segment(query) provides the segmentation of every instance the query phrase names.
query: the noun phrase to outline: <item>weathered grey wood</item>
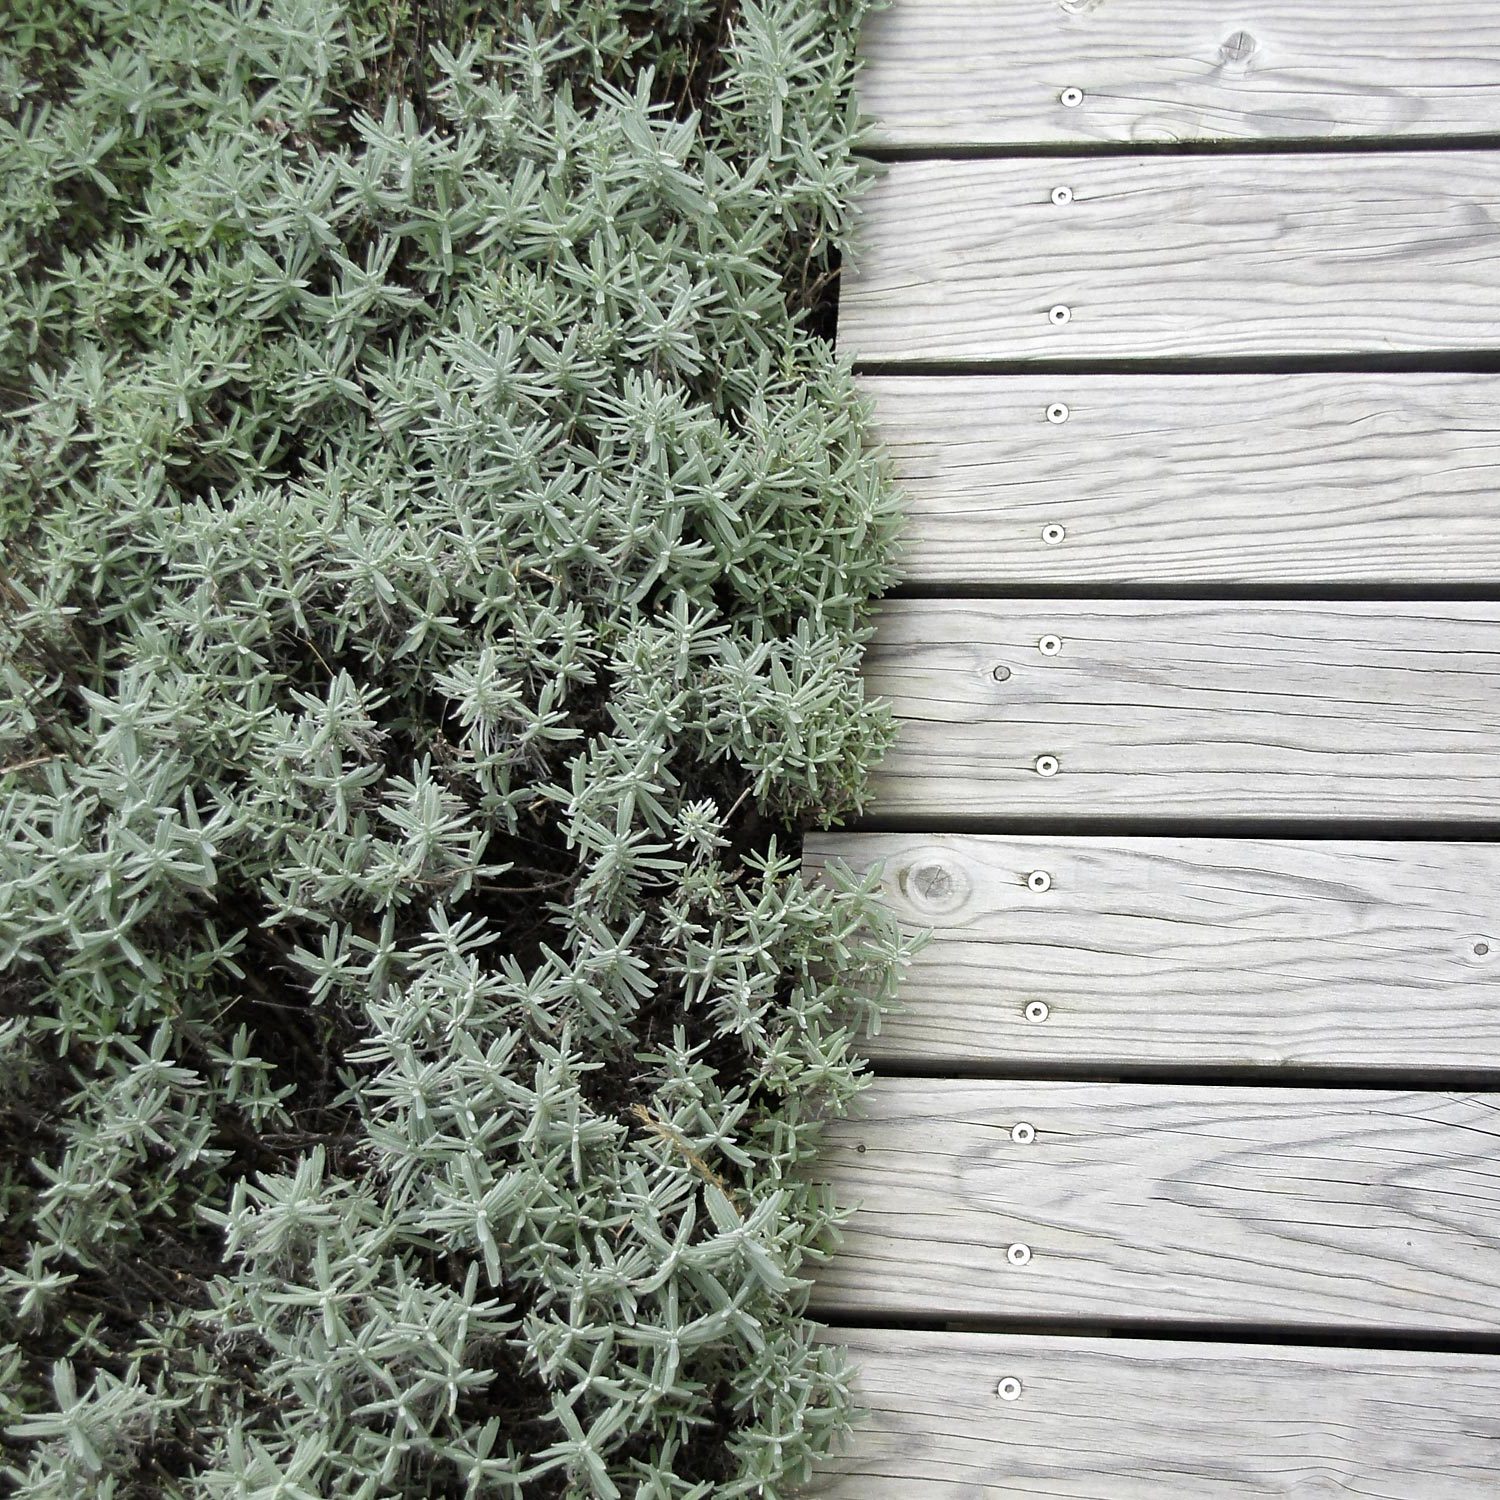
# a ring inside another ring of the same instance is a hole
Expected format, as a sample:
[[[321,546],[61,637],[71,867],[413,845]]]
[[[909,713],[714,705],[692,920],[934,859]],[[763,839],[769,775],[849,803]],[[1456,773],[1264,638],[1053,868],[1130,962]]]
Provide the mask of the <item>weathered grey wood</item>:
[[[865,221],[842,287],[839,336],[842,347],[864,362],[1385,354],[1500,347],[1500,155],[1470,151],[1430,155],[1118,157],[896,162],[864,196]],[[1074,194],[1062,207],[1051,200],[1058,186]],[[1069,322],[1053,322],[1053,307],[1069,308]]]
[[[1020,1061],[1107,1071],[1122,1066],[1193,1067],[1500,1068],[1500,846],[1475,844],[1274,842],[1261,840],[946,836],[925,834],[814,834],[805,847],[810,870],[836,860],[862,872],[881,867],[883,899],[908,931],[932,934],[900,988],[903,1007],[863,1049],[879,1064],[1003,1067]],[[1050,1007],[1045,1025],[1028,1022],[1024,1007],[1038,1000]]]
[[[866,1118],[833,1125],[819,1169],[845,1204],[857,1206],[838,1254],[818,1275],[813,1304],[824,1313],[897,1315],[919,1321],[973,1318],[1182,1320],[1197,1323],[1496,1332],[1500,1327],[1500,1095],[1218,1087],[878,1078],[861,1099]],[[1036,1131],[1030,1143],[1017,1143],[1011,1131],[1022,1122]],[[1027,1245],[1030,1261],[1013,1265],[1009,1246]]]
[[[873,816],[951,819],[1122,815],[1444,820],[1500,818],[1500,605],[1476,604],[1123,601],[971,601],[944,599],[888,601],[865,661],[869,690],[890,700],[901,722],[897,744],[875,773]],[[1039,775],[1040,757],[1057,757],[1057,775]]]
[[[1222,584],[1249,585],[1396,584],[1492,585],[1500,575],[1500,380],[1492,376],[1436,374],[1160,375],[1027,374],[1001,377],[913,375],[862,378],[875,403],[878,434],[891,453],[909,517],[904,571],[913,582],[942,587]],[[1068,545],[1046,546],[1041,528],[1056,520],[1068,527]]]
[[[1400,0],[1245,0],[1231,7],[1215,0],[1094,0],[899,0],[871,17],[860,42],[865,64],[860,103],[877,120],[877,142],[905,147],[1001,146],[1022,143],[1166,141],[1210,139],[1293,140],[1367,135],[1414,138],[1500,131],[1500,13],[1490,0],[1449,0],[1420,6]],[[1082,88],[1084,100],[1071,109],[1060,102],[1064,88]]]
[[[1484,1355],[975,1334],[842,1329],[829,1331],[829,1342],[846,1343],[860,1367],[856,1389],[870,1415],[843,1456],[807,1492],[828,1500],[985,1500],[1043,1496],[1085,1500],[1240,1500],[1256,1496],[1352,1496],[1375,1500],[1487,1500],[1495,1494],[1500,1435],[1500,1360]],[[1020,1381],[1020,1395],[1001,1400],[998,1386],[1007,1379]]]

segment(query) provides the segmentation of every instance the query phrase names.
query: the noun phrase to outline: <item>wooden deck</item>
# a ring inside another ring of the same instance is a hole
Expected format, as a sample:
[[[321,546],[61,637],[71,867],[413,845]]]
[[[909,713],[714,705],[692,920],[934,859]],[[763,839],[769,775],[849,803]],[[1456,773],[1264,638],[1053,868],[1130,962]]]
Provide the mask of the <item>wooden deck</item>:
[[[896,0],[867,26],[863,96],[885,159],[843,287],[839,339],[856,361],[910,504],[906,584],[884,608],[866,674],[902,723],[862,826],[809,840],[807,864],[875,869],[903,925],[932,934],[872,1052],[876,1075],[859,1117],[834,1128],[818,1170],[858,1212],[816,1287],[814,1309],[857,1357],[868,1420],[814,1489],[831,1500],[1355,1496],[1418,1500],[1500,1496],[1500,139],[1500,4],[1458,0]]]

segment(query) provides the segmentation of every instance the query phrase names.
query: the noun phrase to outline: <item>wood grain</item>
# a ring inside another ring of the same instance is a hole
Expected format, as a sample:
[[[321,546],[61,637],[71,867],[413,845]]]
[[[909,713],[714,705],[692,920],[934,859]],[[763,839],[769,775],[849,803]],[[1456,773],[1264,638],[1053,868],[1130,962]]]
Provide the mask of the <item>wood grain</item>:
[[[822,1314],[897,1316],[915,1321],[975,1318],[1183,1320],[1192,1323],[1486,1332],[1500,1331],[1500,1095],[1375,1091],[878,1078],[861,1098],[865,1117],[831,1126],[819,1170],[842,1202],[859,1207],[813,1291]],[[1011,1264],[1009,1246],[1028,1245],[1029,1263]],[[1036,1130],[1028,1145],[1011,1138],[1019,1122]]]
[[[1465,374],[1112,375],[1028,374],[1005,376],[866,376],[861,382],[874,401],[878,436],[891,453],[909,518],[905,573],[915,583],[968,590],[1010,585],[1049,586],[1428,584],[1488,586],[1500,579],[1500,378]],[[1068,545],[1046,546],[1041,528],[1055,521],[1068,528]]]
[[[1102,0],[1037,0],[1001,5],[992,0],[900,0],[870,17],[860,42],[865,65],[860,91],[862,107],[877,120],[877,143],[908,148],[1060,143],[1214,140],[1307,140],[1363,136],[1414,138],[1500,131],[1500,13],[1489,0],[1446,0],[1441,6],[1418,6],[1398,0],[1247,0],[1228,8],[1219,0],[1151,0],[1123,5]],[[1065,108],[1059,96],[1069,86],[1085,91],[1081,105]]]
[[[932,934],[901,986],[902,1007],[862,1049],[878,1064],[1000,1068],[1020,1062],[1101,1070],[1122,1067],[1317,1067],[1415,1070],[1500,1068],[1500,845],[1303,842],[1223,839],[1011,838],[922,834],[813,834],[806,845],[806,865],[815,871],[836,860],[860,872],[880,869],[882,898],[908,931]],[[1045,1025],[1028,1022],[1024,1007],[1039,999],[1050,1008]],[[1029,888],[1032,875],[1046,876],[1046,890]]]
[[[1476,604],[977,600],[888,600],[865,662],[868,690],[891,701],[900,722],[897,744],[874,774],[874,818],[975,819],[1138,815],[1431,820],[1493,819],[1500,815],[1500,605]],[[1056,756],[1057,775],[1038,774],[1039,757]],[[1056,637],[1056,655],[1041,649],[1048,636]]]
[[[1253,1496],[1362,1497],[1366,1500],[1488,1500],[1495,1492],[1496,1453],[1500,1450],[1500,1360],[1486,1355],[1004,1335],[840,1329],[828,1341],[846,1344],[859,1367],[856,1393],[870,1414],[845,1453],[808,1492],[827,1500],[990,1500],[1043,1496],[1087,1500],[1238,1500]],[[1020,1381],[1021,1394],[1006,1402],[996,1392],[1006,1378]]]
[[[896,162],[864,196],[864,221],[842,286],[839,337],[842,348],[864,363],[998,360],[1394,354],[1500,348],[1500,155],[1465,150],[1441,155],[1117,157]],[[1060,186],[1072,190],[1073,202],[1057,207],[1050,196]],[[1054,306],[1071,310],[1068,323],[1051,321]]]

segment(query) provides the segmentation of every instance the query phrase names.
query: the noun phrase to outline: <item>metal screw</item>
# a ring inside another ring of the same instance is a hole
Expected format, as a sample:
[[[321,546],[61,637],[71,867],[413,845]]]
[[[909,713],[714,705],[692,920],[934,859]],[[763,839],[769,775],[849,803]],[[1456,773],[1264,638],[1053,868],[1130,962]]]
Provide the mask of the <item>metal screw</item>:
[[[1035,763],[1035,770],[1038,775],[1047,778],[1055,776],[1059,769],[1059,762],[1056,756],[1048,754],[1038,757]]]
[[[1031,1249],[1023,1243],[1016,1243],[1009,1246],[1006,1253],[1008,1262],[1017,1267],[1027,1265],[1031,1258]]]
[[[1060,638],[1055,635],[1046,635],[1039,640],[1038,647],[1043,655],[1054,656],[1060,653],[1062,646]]]
[[[1027,879],[1027,884],[1030,890],[1039,893],[1048,891],[1052,884],[1052,879],[1049,873],[1043,870],[1037,870],[1030,873]]]
[[[1056,187],[1052,192],[1051,197],[1052,203],[1057,206],[1066,206],[1072,202],[1074,197],[1073,190],[1069,187],[1065,185]]]
[[[1034,1000],[1027,1003],[1024,1009],[1024,1016],[1030,1022],[1037,1024],[1045,1022],[1050,1014],[1049,1008],[1045,1002],[1038,1000]]]
[[[1046,413],[1048,423],[1059,424],[1066,422],[1070,414],[1070,409],[1065,403],[1055,403],[1048,406]]]
[[[1057,326],[1067,324],[1071,318],[1071,310],[1067,305],[1059,304],[1050,308],[1048,315],[1050,322]]]
[[[1012,1127],[1011,1134],[1012,1141],[1021,1145],[1030,1145],[1035,1139],[1035,1128],[1028,1122],[1019,1122]]]
[[[1084,101],[1084,93],[1082,89],[1075,87],[1068,87],[1063,89],[1059,97],[1062,105],[1069,108],[1076,108]]]
[[[1003,682],[1009,679],[1011,675],[1011,669],[1003,665],[996,665],[992,670],[991,674],[993,679],[998,682]]]
[[[1009,1402],[1017,1400],[1022,1392],[1022,1384],[1016,1377],[1005,1377],[1000,1380],[997,1387],[997,1394],[1001,1399]]]
[[[1041,536],[1046,545],[1058,545],[1066,538],[1066,530],[1062,525],[1054,523],[1046,526],[1042,529]]]

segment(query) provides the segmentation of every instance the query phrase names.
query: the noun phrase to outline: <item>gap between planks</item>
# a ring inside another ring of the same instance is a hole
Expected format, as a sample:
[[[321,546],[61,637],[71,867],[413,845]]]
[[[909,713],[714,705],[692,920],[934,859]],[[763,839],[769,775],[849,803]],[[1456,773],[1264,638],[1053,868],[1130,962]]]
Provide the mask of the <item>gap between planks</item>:
[[[1101,158],[1125,156],[1156,157],[1299,155],[1331,159],[1374,154],[1436,157],[1456,150],[1500,150],[1500,134],[1480,133],[1407,137],[1374,135],[1301,140],[1243,139],[1210,139],[1169,141],[1021,142],[986,145],[947,144],[931,146],[874,142],[863,144],[858,154],[878,164],[919,160],[942,161],[1051,159],[1084,155]]]

